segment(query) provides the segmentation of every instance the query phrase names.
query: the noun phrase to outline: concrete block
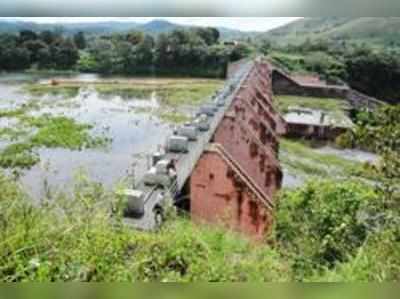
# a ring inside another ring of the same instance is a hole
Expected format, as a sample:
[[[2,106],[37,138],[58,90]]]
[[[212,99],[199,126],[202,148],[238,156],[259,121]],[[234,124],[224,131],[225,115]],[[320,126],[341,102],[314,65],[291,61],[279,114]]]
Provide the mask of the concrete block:
[[[145,195],[143,191],[131,189],[126,189],[119,192],[119,196],[124,196],[127,200],[127,206],[125,209],[124,214],[127,216],[136,217],[140,217],[144,215],[144,201]]]
[[[199,114],[204,114],[211,117],[215,115],[216,110],[216,106],[211,104],[205,104],[207,105],[203,105],[200,109]]]
[[[171,179],[168,174],[169,173],[158,173],[156,167],[152,167],[143,177],[143,181],[145,185],[154,186],[169,186],[171,183]]]
[[[187,137],[183,136],[170,136],[167,141],[167,147],[168,151],[173,152],[181,153],[185,153],[188,151],[189,145],[189,141]]]
[[[152,159],[152,166],[155,166],[156,165],[158,161],[162,160],[164,156],[162,153],[158,152],[154,153],[153,152]]]
[[[218,107],[222,107],[226,104],[225,103],[226,98],[222,97],[218,98],[217,97],[216,104]]]
[[[204,131],[208,131],[210,129],[210,125],[207,116],[205,114],[201,114],[194,122],[195,127],[196,126],[198,130],[204,132]]]
[[[196,127],[191,124],[189,125],[184,124],[186,125],[178,127],[177,132],[178,135],[186,137],[190,140],[188,141],[193,141],[197,140],[197,136],[198,132]]]
[[[161,160],[157,162],[155,166],[157,174],[168,174],[168,172],[167,168],[170,162],[169,160]]]

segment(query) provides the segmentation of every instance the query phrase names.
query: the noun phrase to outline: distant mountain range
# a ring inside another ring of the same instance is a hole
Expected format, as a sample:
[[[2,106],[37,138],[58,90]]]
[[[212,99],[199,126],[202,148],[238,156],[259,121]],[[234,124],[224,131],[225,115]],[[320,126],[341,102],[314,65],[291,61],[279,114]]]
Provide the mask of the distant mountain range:
[[[347,40],[373,43],[378,44],[400,43],[400,17],[387,17],[385,18],[375,17],[353,18],[345,17],[322,17],[318,18],[304,18],[264,33],[260,32],[248,32],[222,27],[217,27],[221,34],[221,38],[225,40],[254,38],[257,39],[267,38],[275,42],[283,44],[292,43],[299,43],[303,42],[307,39],[314,39],[323,38],[339,40]],[[166,33],[178,28],[193,28],[193,26],[187,26],[169,22],[164,20],[154,20],[147,23],[123,22],[112,21],[92,23],[63,23],[51,24],[43,23],[25,22],[14,20],[0,21],[0,33],[16,33],[22,30],[27,29],[36,31],[53,30],[60,27],[66,34],[72,34],[80,31],[84,31],[88,34],[101,34],[120,33],[127,32],[131,30],[138,30],[149,34],[156,35],[160,33]]]
[[[320,38],[329,39],[354,41],[355,42],[364,42],[378,44],[388,44],[395,43],[400,44],[400,17],[366,17],[360,18],[338,17],[323,17],[319,18],[306,18],[298,20],[276,29],[270,31],[263,35],[263,36],[280,43],[300,43],[308,39],[312,40]]]
[[[121,33],[136,30],[146,33],[156,35],[160,33],[167,33],[179,28],[191,28],[195,26],[187,26],[173,23],[163,20],[154,20],[147,23],[123,22],[111,21],[107,22],[85,23],[60,23],[54,24],[27,22],[10,20],[4,21],[0,21],[0,33],[16,33],[22,30],[28,30],[39,31],[61,29],[68,34],[73,34],[77,32],[82,31],[88,34],[100,34]],[[217,27],[221,34],[221,38],[224,40],[231,39],[237,39],[246,38],[250,36],[255,36],[256,32],[245,32],[238,30],[221,27]]]

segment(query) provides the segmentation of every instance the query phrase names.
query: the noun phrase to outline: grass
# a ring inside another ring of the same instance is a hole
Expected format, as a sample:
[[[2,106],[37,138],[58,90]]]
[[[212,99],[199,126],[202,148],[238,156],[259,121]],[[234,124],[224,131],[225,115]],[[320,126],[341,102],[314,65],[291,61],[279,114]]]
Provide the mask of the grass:
[[[95,87],[100,94],[107,95],[120,95],[121,97],[128,98],[132,97],[140,99],[149,99],[154,92],[161,104],[171,107],[178,107],[184,105],[197,105],[211,96],[218,88],[222,86],[222,81],[216,80],[202,80],[198,81],[185,79],[180,84],[178,80],[160,81],[156,80],[152,83],[143,83],[143,82],[136,84],[97,84]]]
[[[29,134],[29,131],[24,128],[16,127],[3,127],[5,128],[0,128],[0,139],[12,141],[15,141]]]
[[[162,120],[166,122],[172,123],[179,124],[187,122],[191,120],[191,117],[190,117],[183,113],[175,111],[172,111],[168,112],[160,112],[158,115],[158,117]]]
[[[335,177],[348,177],[353,176],[373,179],[373,175],[369,173],[367,164],[342,158],[332,154],[326,154],[320,153],[313,149],[310,143],[285,139],[281,139],[280,143],[281,147],[281,152],[280,156],[282,164],[295,173],[307,177],[321,177],[326,178]]]
[[[299,96],[279,95],[275,95],[274,99],[278,109],[283,113],[287,113],[290,106],[296,106],[313,109],[319,110],[323,110],[329,112],[342,112],[350,108],[349,104],[346,101],[337,99],[323,98],[311,97]]]
[[[118,207],[118,199],[100,185],[89,181],[81,176],[75,184],[75,188],[72,196],[50,194],[50,199],[45,198],[34,206],[31,200],[15,182],[0,174],[0,201],[2,209],[0,228],[2,240],[0,244],[0,281],[6,282],[47,281],[85,281],[98,282],[171,281],[185,282],[192,281],[275,281],[288,280],[289,270],[275,250],[264,245],[257,246],[235,234],[216,227],[195,225],[184,218],[171,219],[157,234],[131,230],[120,223],[119,213],[111,214],[110,206]]]
[[[77,96],[79,92],[80,86],[70,85],[56,85],[40,84],[34,83],[36,84],[28,84],[24,86],[23,90],[28,93],[34,96],[41,96],[48,95],[61,96],[64,98],[72,98]]]
[[[150,98],[153,92],[150,88],[146,88],[142,89],[132,86],[123,84],[97,84],[95,87],[96,91],[100,94],[104,96],[113,96],[117,95],[122,97],[124,99],[128,99],[133,98],[146,100]]]
[[[37,164],[40,160],[39,156],[34,152],[32,143],[27,142],[25,143],[18,143],[12,144],[8,146],[0,152],[0,166],[4,168],[12,168],[10,169],[19,168],[31,168],[33,165]]]
[[[241,236],[217,226],[196,225],[184,217],[170,216],[165,225],[157,232],[136,231],[124,226],[121,217],[122,202],[114,192],[106,191],[101,184],[92,182],[82,175],[77,176],[72,194],[55,194],[50,191],[40,200],[34,202],[17,183],[0,172],[0,235],[0,282],[68,282],[72,281],[93,282],[274,282],[283,281],[398,281],[400,262],[398,237],[387,232],[377,233],[358,221],[356,215],[365,208],[379,203],[372,188],[355,181],[316,181],[298,190],[285,192],[277,209],[278,222],[271,237],[275,245],[255,244]],[[335,260],[323,253],[336,253]]]
[[[7,118],[18,117],[24,114],[25,113],[25,109],[19,108],[18,109],[10,110],[1,110],[0,113],[0,118]]]

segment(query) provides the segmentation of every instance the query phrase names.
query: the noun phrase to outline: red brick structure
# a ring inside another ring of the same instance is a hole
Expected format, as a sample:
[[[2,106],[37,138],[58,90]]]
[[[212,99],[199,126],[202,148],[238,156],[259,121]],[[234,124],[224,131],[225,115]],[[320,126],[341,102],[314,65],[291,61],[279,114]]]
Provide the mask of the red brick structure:
[[[282,173],[277,157],[279,149],[278,137],[285,132],[286,126],[281,116],[277,113],[272,104],[272,96],[271,73],[268,65],[257,61],[248,75],[244,83],[236,94],[234,99],[214,135],[208,150],[203,153],[192,174],[190,183],[191,215],[194,220],[226,225],[231,228],[261,241],[271,226],[273,217],[274,195],[281,185]]]

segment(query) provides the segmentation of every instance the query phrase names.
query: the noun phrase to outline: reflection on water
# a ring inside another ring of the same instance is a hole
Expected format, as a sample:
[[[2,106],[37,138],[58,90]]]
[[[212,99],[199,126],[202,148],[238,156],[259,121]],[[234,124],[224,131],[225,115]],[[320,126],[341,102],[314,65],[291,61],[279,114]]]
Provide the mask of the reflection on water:
[[[30,170],[22,172],[21,182],[33,196],[38,197],[43,194],[45,180],[53,188],[57,190],[65,190],[71,185],[71,181],[78,169],[83,169],[89,174],[91,178],[110,187],[134,171],[137,179],[142,174],[148,163],[147,155],[163,144],[166,136],[171,133],[172,129],[171,125],[162,122],[150,112],[159,106],[155,94],[146,100],[132,98],[128,100],[119,96],[109,96],[105,98],[98,95],[94,89],[89,86],[81,89],[76,98],[62,99],[49,95],[40,98],[41,108],[33,113],[37,115],[48,113],[55,115],[63,115],[73,118],[78,121],[94,125],[93,134],[105,134],[113,140],[107,149],[87,149],[80,151],[74,151],[63,149],[42,149],[38,150],[42,161]],[[34,99],[20,92],[21,85],[16,85],[15,81],[28,81],[32,78],[27,75],[12,74],[10,78],[0,78],[0,109],[11,108]],[[79,75],[73,79],[92,81],[99,77],[92,75]],[[0,148],[5,146],[8,142],[0,141]]]

